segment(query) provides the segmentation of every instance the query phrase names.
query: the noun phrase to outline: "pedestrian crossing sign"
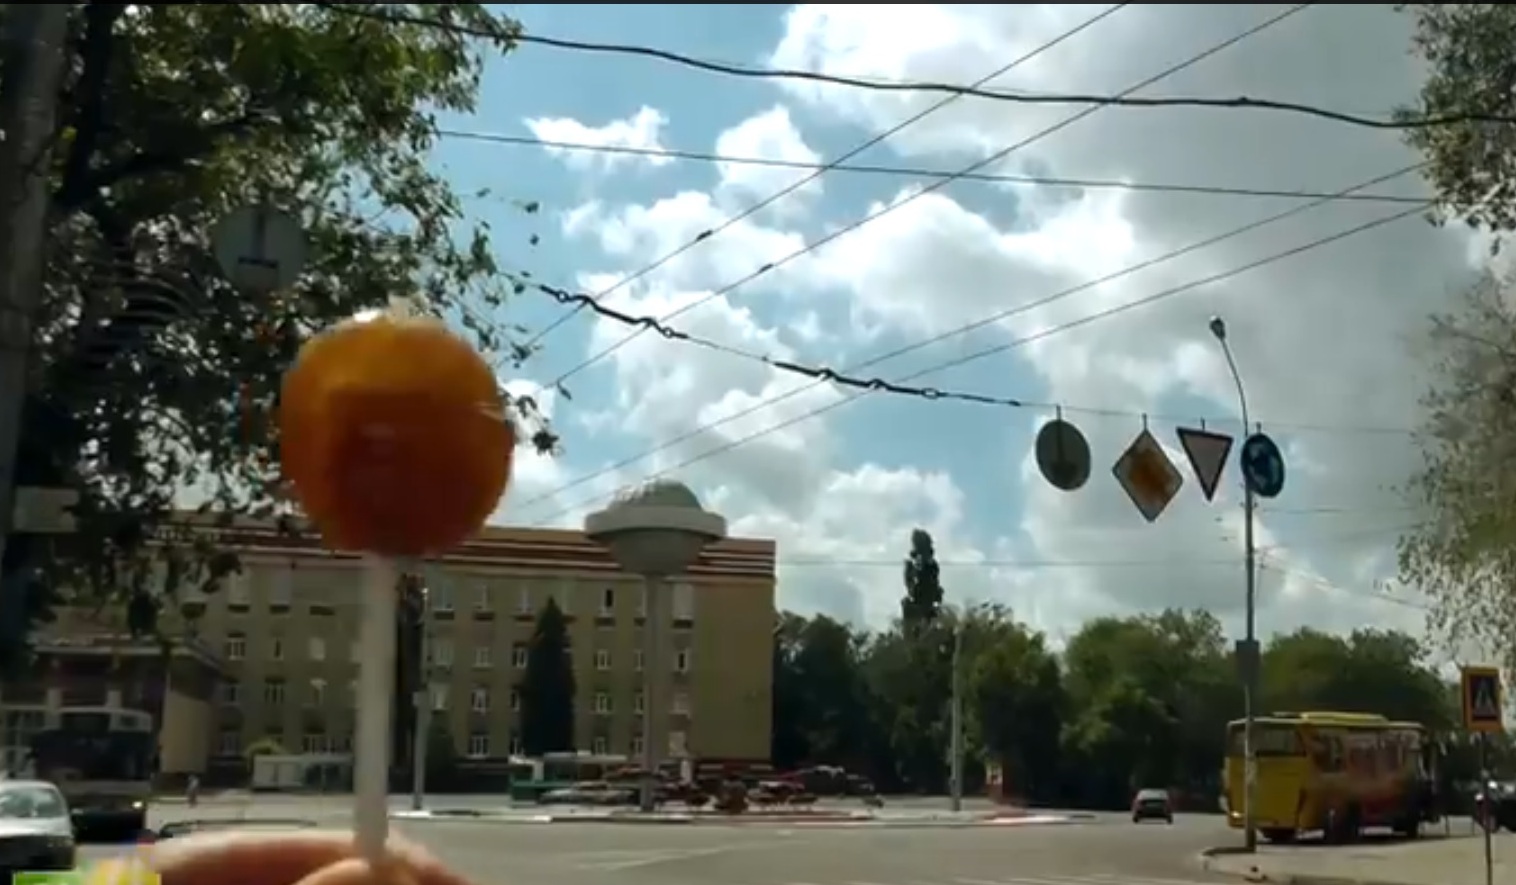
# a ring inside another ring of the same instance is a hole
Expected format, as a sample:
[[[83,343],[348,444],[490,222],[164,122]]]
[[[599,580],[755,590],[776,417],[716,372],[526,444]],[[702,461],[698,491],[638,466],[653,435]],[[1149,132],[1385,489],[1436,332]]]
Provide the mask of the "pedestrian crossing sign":
[[[1464,667],[1461,671],[1461,694],[1465,728],[1472,732],[1499,732],[1503,730],[1503,703],[1500,670],[1492,667]]]

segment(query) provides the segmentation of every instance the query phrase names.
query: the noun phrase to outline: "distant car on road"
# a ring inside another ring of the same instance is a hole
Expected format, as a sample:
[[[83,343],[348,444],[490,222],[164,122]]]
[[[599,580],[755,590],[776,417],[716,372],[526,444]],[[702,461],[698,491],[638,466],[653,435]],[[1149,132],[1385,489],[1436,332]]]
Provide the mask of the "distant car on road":
[[[1131,809],[1133,822],[1137,823],[1146,820],[1162,820],[1169,824],[1173,824],[1173,811],[1171,799],[1168,791],[1163,789],[1147,788],[1138,791],[1133,800]]]
[[[16,871],[66,871],[74,868],[76,849],[72,823],[67,804],[59,790],[52,784],[40,781],[17,780],[0,782],[0,874],[7,882]]]

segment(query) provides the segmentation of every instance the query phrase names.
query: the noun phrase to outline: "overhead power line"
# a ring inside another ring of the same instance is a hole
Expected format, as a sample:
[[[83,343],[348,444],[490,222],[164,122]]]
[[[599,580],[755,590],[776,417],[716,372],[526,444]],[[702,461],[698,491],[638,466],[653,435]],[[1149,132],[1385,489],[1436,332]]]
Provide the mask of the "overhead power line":
[[[797,170],[820,170],[895,177],[939,177],[953,174],[948,170],[884,164],[818,163],[748,156],[738,156],[670,148],[654,148],[541,139],[533,137],[447,129],[438,131],[443,137],[503,145],[589,153],[655,158]],[[1336,201],[1398,204],[1424,203],[1424,197],[1376,193],[1333,195],[1318,191],[1211,185],[1174,184],[1103,179],[988,173],[970,173],[958,176],[958,180],[994,184],[1201,195],[1227,197],[1306,199],[1329,197]]]
[[[1100,105],[1085,108],[967,166],[940,178],[903,198],[882,207],[809,243],[773,261],[767,263],[740,279],[712,291],[659,319],[665,322],[730,293],[824,246],[947,186],[965,175],[977,172],[1102,110]],[[1183,71],[1260,33],[1307,8],[1311,4],[1299,4],[1283,11],[1219,43],[1126,88],[1121,94],[1128,95]],[[559,386],[572,376],[614,353],[646,330],[640,330],[597,352],[555,379],[552,386]]]
[[[683,253],[729,229],[744,219],[821,176],[835,164],[847,161],[950,104],[960,97],[955,95],[944,98],[863,142],[822,168],[782,189],[775,194],[722,223],[713,230],[703,231],[685,245],[663,256],[612,286],[602,297],[652,273]],[[726,294],[851,231],[922,195],[917,194],[803,247],[796,251],[703,298],[674,310],[659,319],[665,322],[678,317],[722,295]],[[1109,7],[1075,27],[1042,44],[982,78],[979,83],[986,83],[1081,33],[1123,8],[1125,3]],[[625,346],[646,330],[638,329],[631,334],[598,351],[559,376],[551,385],[556,387]],[[1093,112],[1092,108],[1000,152],[996,157],[1004,157]],[[950,173],[924,191],[931,192],[955,179]],[[972,172],[984,162],[963,171]]]
[[[1377,228],[1417,216],[1423,211],[1421,207],[1412,207],[1308,242],[1252,262],[1106,309],[976,353],[915,372],[896,383],[910,382],[920,377],[1023,346],[1057,334],[1231,278]],[[869,394],[871,390],[866,389],[726,443],[648,475],[645,479],[656,478],[706,460],[792,426],[838,409]],[[801,388],[700,428],[679,439],[686,439],[794,395],[807,388]],[[561,509],[533,524],[540,525],[606,496],[598,495],[576,505]],[[589,480],[577,480],[562,488],[568,488]],[[621,468],[614,466],[598,474],[602,475]],[[661,448],[666,448],[676,443],[666,443]]]
[[[656,329],[664,338],[683,341],[738,357],[759,361],[778,369],[810,378],[814,382],[764,399],[747,408],[673,438],[640,453],[574,479],[521,505],[530,506],[631,466],[697,436],[782,403],[826,382],[836,383],[862,393],[882,391],[933,401],[954,400],[980,405],[995,405],[1052,412],[1062,411],[1114,417],[1129,416],[1125,411],[1051,403],[909,385],[915,378],[1020,346],[1025,339],[983,350],[894,382],[856,374],[888,361],[1042,307],[1308,212],[1347,193],[1374,186],[1416,170],[1420,165],[1413,165],[1359,184],[1136,263],[1032,301],[1025,302],[939,334],[892,350],[840,371],[824,366],[806,366],[747,352],[674,329],[648,317],[633,317],[600,304],[587,295],[572,293],[532,281],[521,282],[564,303],[584,304],[595,312],[619,322],[634,323]],[[1366,432],[1403,433],[1403,428],[1365,428]],[[1321,425],[1296,424],[1295,429],[1325,430]],[[1208,281],[1202,281],[1179,290],[1186,291]],[[1194,420],[1200,416],[1188,416],[1175,422]]]
[[[577,40],[524,33],[510,37],[517,43],[585,53],[642,57],[716,74],[740,78],[802,81],[877,92],[932,93],[1027,105],[1083,105],[1095,107],[1174,108],[1262,111],[1305,116],[1357,127],[1384,130],[1409,130],[1472,123],[1512,125],[1516,119],[1506,115],[1466,113],[1396,117],[1371,117],[1304,103],[1240,96],[1227,98],[1192,96],[1139,97],[1126,95],[998,90],[931,81],[895,81],[801,70],[760,67],[709,60],[650,46]],[[330,11],[393,23],[432,28],[484,39],[500,39],[499,33],[413,16],[389,9],[364,9],[362,4],[315,4]]]

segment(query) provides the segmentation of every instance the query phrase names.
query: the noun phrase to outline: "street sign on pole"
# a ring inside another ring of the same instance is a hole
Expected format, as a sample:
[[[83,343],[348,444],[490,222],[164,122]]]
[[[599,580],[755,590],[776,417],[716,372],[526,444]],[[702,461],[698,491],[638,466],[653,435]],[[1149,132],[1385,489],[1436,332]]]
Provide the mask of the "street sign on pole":
[[[1234,441],[1231,436],[1196,428],[1178,427],[1177,434],[1179,441],[1186,454],[1206,500],[1212,501]]]
[[[1091,470],[1091,452],[1084,435],[1073,425],[1061,419],[1056,419],[1044,425],[1038,433],[1035,446],[1035,455],[1040,472],[1051,485],[1063,491],[1074,491],[1082,487],[1088,480]]]
[[[68,534],[76,531],[76,520],[70,509],[78,503],[79,493],[74,488],[18,487],[15,490],[12,523],[13,530],[19,533],[40,534]]]
[[[1461,695],[1464,724],[1467,731],[1479,733],[1499,733],[1503,731],[1503,702],[1501,676],[1498,668],[1483,666],[1467,666],[1461,668]]]
[[[1250,436],[1245,440],[1240,453],[1240,464],[1245,481],[1256,496],[1273,499],[1281,492],[1285,481],[1285,463],[1281,452],[1276,443],[1266,434],[1259,432]]]
[[[1182,474],[1176,469],[1161,445],[1147,429],[1143,429],[1112,467],[1113,474],[1144,518],[1150,523],[1156,521],[1184,484]]]
[[[306,238],[298,221],[287,213],[266,205],[240,207],[215,225],[212,235],[213,253],[224,275],[234,287],[251,294],[265,294],[285,288],[294,283],[303,269],[306,259]]]

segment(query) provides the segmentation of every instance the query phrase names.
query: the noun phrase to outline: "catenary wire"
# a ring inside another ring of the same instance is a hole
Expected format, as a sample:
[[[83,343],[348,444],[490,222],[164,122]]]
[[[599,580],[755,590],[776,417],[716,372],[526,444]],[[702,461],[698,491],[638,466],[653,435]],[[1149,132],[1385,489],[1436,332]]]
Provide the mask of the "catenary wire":
[[[1307,212],[1332,200],[1337,195],[1328,195],[1310,203],[1305,203],[1128,266],[1029,302],[1023,303],[937,335],[895,349],[843,370],[844,374],[822,367],[805,367],[786,362],[789,371],[812,378],[813,382],[764,399],[749,407],[661,443],[655,447],[578,478],[523,503],[525,508],[627,467],[699,435],[774,406],[834,379],[846,378],[852,388],[868,391],[876,390],[875,379],[854,378],[850,373],[857,373],[940,342],[988,326],[1008,318],[1047,305]],[[1117,410],[1043,404],[976,394],[965,394],[954,398],[976,403],[1069,412],[1115,417],[1128,414]],[[1370,187],[1414,171],[1419,163],[1344,189],[1339,194]],[[763,356],[749,354],[702,340],[702,345],[780,366]],[[942,399],[945,392],[935,388],[921,388],[913,393],[923,399]],[[536,283],[534,287],[560,300],[577,296]],[[688,334],[658,325],[663,337],[690,340]],[[1404,433],[1403,429],[1382,428],[1375,432]],[[899,380],[888,383],[891,388],[906,390]],[[1320,426],[1297,425],[1296,429],[1324,429]],[[650,318],[629,318],[635,322],[654,323]],[[596,304],[592,309],[602,312],[612,309]]]
[[[833,231],[776,260],[766,263],[737,281],[718,288],[659,319],[667,321],[690,311],[716,298],[721,297],[893,212],[956,181],[963,175],[979,171],[1030,145],[1054,134],[1102,110],[1104,105],[1085,108],[969,165]],[[1183,71],[1232,47],[1309,8],[1312,4],[1297,4],[1219,43],[1126,88],[1120,95],[1131,94]],[[592,355],[558,377],[550,386],[557,387],[576,374],[599,362],[636,338],[643,330],[639,330]]]
[[[939,177],[952,174],[950,170],[882,164],[818,163],[667,148],[654,148],[554,140],[465,130],[441,129],[438,134],[447,138],[494,144],[566,151],[798,170],[818,170],[898,177]],[[1319,191],[1258,188],[1253,187],[1175,184],[1099,179],[990,173],[970,173],[959,176],[959,180],[979,183],[1181,194],[1252,198],[1315,199],[1328,195]],[[1424,198],[1404,195],[1366,193],[1331,197],[1337,201],[1395,204],[1422,203]]]
[[[643,278],[821,177],[838,165],[856,157],[958,100],[961,95],[949,95],[891,127],[869,138],[830,162],[819,165],[808,175],[800,178],[694,238],[620,280],[595,297],[603,299]],[[1069,40],[1129,5],[1122,3],[1110,6],[1073,28],[1005,64],[975,82],[974,86],[981,86]],[[539,333],[530,343],[537,343],[567,322],[580,311],[576,309],[564,314]],[[579,371],[582,366],[565,374],[559,381]],[[617,349],[624,341],[610,349]],[[634,332],[632,338],[641,333]]]
[[[931,81],[896,81],[791,69],[765,68],[704,59],[645,45],[574,40],[520,32],[504,38],[513,42],[584,53],[644,57],[710,73],[747,79],[796,80],[877,92],[934,93],[1020,104],[1045,105],[1077,104],[1098,107],[1163,108],[1191,108],[1277,112],[1310,117],[1341,124],[1380,130],[1409,130],[1470,123],[1513,124],[1516,118],[1504,115],[1465,113],[1397,118],[1375,118],[1302,103],[1241,96],[1226,98],[1187,96],[1137,98],[1124,93],[1115,95],[997,90]],[[413,16],[396,11],[359,8],[359,4],[320,3],[315,5],[330,11],[391,23],[429,28],[482,39],[502,39],[499,32]]]
[[[839,371],[827,366],[813,366],[756,353],[685,332],[648,316],[635,316],[599,303],[593,295],[576,293],[524,279],[521,284],[578,309],[586,308],[607,319],[644,330],[656,331],[664,338],[759,363],[818,382],[828,382],[844,387],[920,398],[1023,409],[1060,410],[1113,417],[1131,417],[1138,413],[1040,402],[1022,398],[892,382],[878,376],[866,377],[848,374],[1058,301],[1074,294],[1257,230],[1339,199],[1342,194],[1330,194],[1191,245],[1155,257],[1053,295],[1013,307],[879,356],[856,368]],[[1375,184],[1403,176],[1421,167],[1417,163],[1373,180]],[[1374,432],[1407,433],[1408,428],[1376,428]],[[1428,205],[1427,197],[1415,202],[1418,208]]]
[[[925,368],[902,379],[907,381],[1029,344],[1033,342],[1205,286],[1213,284],[1383,226],[1414,217],[1422,212],[1422,208],[1413,207],[1357,225],[1249,263],[1149,295],[1033,334],[944,363]],[[651,474],[644,479],[652,479],[703,461],[799,423],[822,415],[862,398],[872,391],[865,389],[724,444]],[[571,507],[563,508],[533,524],[541,525],[606,496],[597,495]]]

